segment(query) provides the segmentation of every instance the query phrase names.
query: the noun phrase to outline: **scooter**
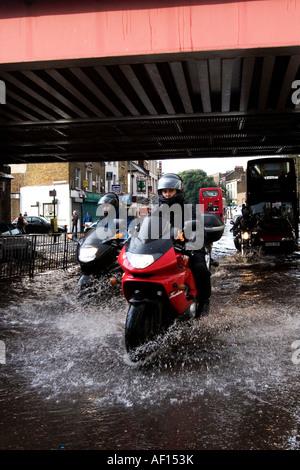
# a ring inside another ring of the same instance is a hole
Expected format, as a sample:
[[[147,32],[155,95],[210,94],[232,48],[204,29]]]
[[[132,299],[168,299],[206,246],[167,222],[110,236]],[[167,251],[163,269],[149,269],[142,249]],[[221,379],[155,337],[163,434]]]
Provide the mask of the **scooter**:
[[[146,217],[143,222],[136,236],[132,236],[122,249],[117,260],[124,270],[122,281],[122,291],[129,305],[125,326],[125,346],[131,361],[136,362],[147,357],[152,350],[150,343],[154,344],[174,322],[178,318],[195,318],[197,314],[197,288],[188,262],[192,251],[186,250],[186,244],[183,240],[188,236],[189,241],[193,240],[196,232],[193,222],[187,222],[183,229],[184,238],[178,236],[178,230],[170,227],[169,221],[162,219],[158,222],[156,217]],[[206,242],[210,245],[222,236],[224,229],[224,222],[217,216],[210,216],[210,220],[215,217],[215,224],[208,227]],[[207,249],[207,257],[210,258],[210,249]],[[159,226],[153,230],[153,224]],[[153,233],[158,234],[154,238]],[[208,259],[207,264],[211,265]]]

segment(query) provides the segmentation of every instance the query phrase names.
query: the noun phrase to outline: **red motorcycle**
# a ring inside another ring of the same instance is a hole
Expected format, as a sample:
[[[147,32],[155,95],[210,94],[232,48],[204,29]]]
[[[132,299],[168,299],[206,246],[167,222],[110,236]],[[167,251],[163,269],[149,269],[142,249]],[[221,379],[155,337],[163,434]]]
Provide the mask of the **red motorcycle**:
[[[158,344],[157,340],[170,326],[176,318],[191,318],[196,317],[197,307],[197,289],[189,263],[190,251],[186,251],[186,244],[176,228],[172,228],[166,219],[155,217],[146,217],[139,230],[125,245],[119,254],[118,261],[124,271],[122,282],[123,293],[129,305],[125,326],[125,346],[131,360],[136,361],[143,359],[152,351],[151,345]],[[225,225],[219,216],[209,215],[207,220],[214,220],[213,224],[206,226],[207,237],[206,256],[207,267],[210,267],[210,259],[211,243],[222,237]],[[184,236],[188,235],[191,242],[194,238],[192,222],[188,222],[183,229]]]

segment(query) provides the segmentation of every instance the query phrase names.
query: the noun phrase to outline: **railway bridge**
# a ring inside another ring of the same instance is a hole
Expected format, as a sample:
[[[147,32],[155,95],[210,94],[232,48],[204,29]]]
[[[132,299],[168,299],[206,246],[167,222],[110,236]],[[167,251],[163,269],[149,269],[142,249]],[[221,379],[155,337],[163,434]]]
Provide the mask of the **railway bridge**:
[[[300,0],[294,0],[114,0],[65,0],[11,0],[0,5],[0,147],[2,163],[21,163],[163,159],[299,154],[300,142],[300,29]]]

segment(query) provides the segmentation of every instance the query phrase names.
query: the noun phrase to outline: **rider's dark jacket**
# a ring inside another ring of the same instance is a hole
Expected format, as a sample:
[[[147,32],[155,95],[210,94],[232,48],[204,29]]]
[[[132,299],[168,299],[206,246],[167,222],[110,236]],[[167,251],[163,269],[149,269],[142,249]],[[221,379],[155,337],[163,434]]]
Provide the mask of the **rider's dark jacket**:
[[[239,229],[244,230],[242,231],[254,229],[252,228],[256,225],[256,220],[251,214],[247,216],[242,215],[239,217],[238,217],[231,230],[232,230],[235,235]]]
[[[197,220],[197,208],[195,204],[189,202],[189,201],[185,199],[181,202],[177,202],[173,204],[174,207],[177,203],[181,208],[182,219],[181,222],[181,228],[183,228],[185,221],[192,221]],[[158,215],[161,211],[163,203],[158,203],[160,204],[155,205],[149,214],[149,216]],[[169,212],[170,216],[170,223],[173,228],[174,226],[174,213],[172,210],[172,205],[169,206],[170,210]],[[204,228],[204,243],[201,249],[199,249],[196,251],[204,253],[205,251],[204,245],[207,237],[207,235]],[[199,216],[198,219],[199,221]]]

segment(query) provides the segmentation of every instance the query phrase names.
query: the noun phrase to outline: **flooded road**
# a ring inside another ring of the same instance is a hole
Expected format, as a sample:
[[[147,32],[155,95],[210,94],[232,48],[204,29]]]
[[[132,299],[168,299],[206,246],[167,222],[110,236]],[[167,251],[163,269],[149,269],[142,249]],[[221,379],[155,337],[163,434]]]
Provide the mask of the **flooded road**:
[[[235,250],[227,227],[225,235],[214,247],[213,254],[220,266],[213,269],[211,311],[208,317],[173,325],[158,352],[142,364],[133,364],[128,360],[124,347],[124,328],[127,306],[121,294],[120,285],[100,288],[91,295],[78,297],[76,285],[79,273],[78,267],[66,271],[52,272],[37,276],[32,280],[15,281],[1,285],[0,336],[3,357],[0,366],[0,450],[50,449],[103,450],[264,450],[272,449],[300,450],[300,406],[299,402],[300,348],[299,274],[300,252],[286,257],[271,256],[242,258]]]

